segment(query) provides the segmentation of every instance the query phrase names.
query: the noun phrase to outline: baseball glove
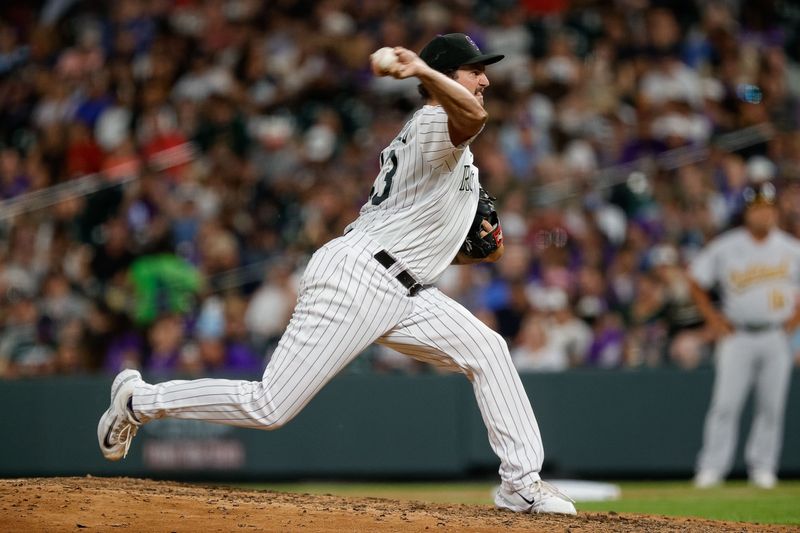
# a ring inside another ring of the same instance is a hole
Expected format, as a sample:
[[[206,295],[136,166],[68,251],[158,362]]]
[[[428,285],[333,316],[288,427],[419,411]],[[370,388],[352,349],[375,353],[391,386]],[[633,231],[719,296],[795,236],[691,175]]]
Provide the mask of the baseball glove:
[[[502,229],[494,205],[495,198],[487,194],[481,186],[476,213],[465,240],[461,247],[460,251],[463,255],[475,259],[485,259],[497,250],[503,243]]]

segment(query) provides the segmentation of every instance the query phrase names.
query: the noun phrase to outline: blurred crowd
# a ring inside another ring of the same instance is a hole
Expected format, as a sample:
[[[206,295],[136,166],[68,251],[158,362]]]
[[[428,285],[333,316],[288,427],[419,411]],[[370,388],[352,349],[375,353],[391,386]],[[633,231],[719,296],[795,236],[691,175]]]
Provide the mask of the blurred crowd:
[[[311,253],[355,219],[379,168],[378,156],[420,102],[414,81],[372,77],[367,56],[378,47],[401,45],[417,51],[437,33],[467,32],[484,51],[506,53],[506,59],[487,70],[492,85],[485,95],[491,120],[473,147],[483,186],[498,198],[507,247],[504,259],[492,266],[450,267],[439,285],[507,338],[520,371],[558,371],[573,367],[610,368],[672,366],[689,369],[709,363],[709,338],[689,295],[683,268],[706,241],[737,222],[741,207],[739,192],[751,180],[773,179],[780,191],[781,227],[800,237],[800,12],[793,3],[774,0],[692,1],[449,0],[404,2],[397,0],[119,0],[115,2],[50,0],[0,5],[0,377],[115,371],[125,366],[184,375],[230,372],[259,374],[292,314],[297,280]],[[352,371],[426,372],[427,366],[379,348],[372,348],[352,366]]]

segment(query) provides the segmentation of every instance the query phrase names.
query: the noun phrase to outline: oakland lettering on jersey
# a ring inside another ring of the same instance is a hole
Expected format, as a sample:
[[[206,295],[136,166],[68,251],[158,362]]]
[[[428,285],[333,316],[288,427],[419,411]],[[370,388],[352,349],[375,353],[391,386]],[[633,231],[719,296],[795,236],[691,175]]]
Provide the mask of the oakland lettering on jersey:
[[[729,274],[729,280],[734,290],[741,291],[755,284],[767,281],[788,279],[790,272],[790,263],[786,260],[776,265],[758,264],[749,266],[742,270],[732,270]]]

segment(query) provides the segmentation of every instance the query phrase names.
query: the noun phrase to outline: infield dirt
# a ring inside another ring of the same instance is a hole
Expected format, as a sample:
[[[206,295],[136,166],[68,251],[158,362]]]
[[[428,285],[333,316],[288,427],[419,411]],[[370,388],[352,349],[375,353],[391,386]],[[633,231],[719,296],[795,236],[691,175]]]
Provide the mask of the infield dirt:
[[[465,505],[443,505],[373,498],[347,498],[324,495],[293,494],[203,486],[125,478],[71,478],[0,479],[0,531],[27,532],[97,531],[166,532],[225,532],[229,531],[322,532],[523,532],[699,532],[790,531],[789,527],[771,526],[697,519],[608,513],[579,513],[576,517],[522,515],[499,511],[487,506]]]

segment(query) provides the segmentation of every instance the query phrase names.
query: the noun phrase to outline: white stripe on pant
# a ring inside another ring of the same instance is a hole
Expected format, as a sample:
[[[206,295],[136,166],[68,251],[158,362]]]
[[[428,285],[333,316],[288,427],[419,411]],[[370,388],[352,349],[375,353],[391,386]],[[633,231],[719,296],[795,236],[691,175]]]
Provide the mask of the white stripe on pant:
[[[165,417],[202,420],[236,426],[269,430],[279,428],[297,415],[322,387],[370,344],[377,341],[413,357],[463,372],[472,382],[478,405],[487,428],[491,446],[501,460],[500,476],[507,488],[517,490],[538,480],[543,458],[543,449],[537,422],[503,339],[460,305],[435,288],[426,288],[414,297],[372,257],[381,247],[361,232],[353,231],[325,245],[314,254],[303,276],[298,302],[290,323],[259,382],[217,379],[179,380],[152,385],[140,384],[134,391],[133,406],[136,415],[146,420]]]

